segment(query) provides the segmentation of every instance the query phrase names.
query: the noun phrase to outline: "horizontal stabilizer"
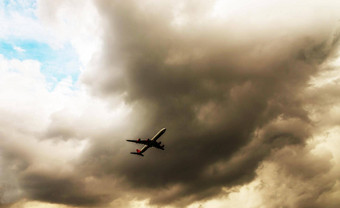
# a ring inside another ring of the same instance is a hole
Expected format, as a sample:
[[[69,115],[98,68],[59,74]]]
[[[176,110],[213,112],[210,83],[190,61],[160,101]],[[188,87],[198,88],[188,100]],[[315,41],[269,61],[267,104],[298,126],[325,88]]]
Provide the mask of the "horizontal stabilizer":
[[[137,152],[130,152],[130,154],[135,154],[141,156],[145,156],[141,153]]]

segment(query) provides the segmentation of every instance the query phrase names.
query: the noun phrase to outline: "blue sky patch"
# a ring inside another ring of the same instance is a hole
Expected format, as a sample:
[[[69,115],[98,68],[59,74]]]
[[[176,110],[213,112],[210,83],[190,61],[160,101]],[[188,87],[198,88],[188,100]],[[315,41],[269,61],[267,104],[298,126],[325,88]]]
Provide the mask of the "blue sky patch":
[[[41,63],[41,71],[45,76],[48,82],[50,82],[54,87],[60,80],[71,76],[73,81],[77,82],[80,72],[81,64],[78,55],[70,42],[64,43],[62,47],[57,49],[53,48],[48,44],[40,41],[33,37],[29,38],[30,39],[24,38],[26,34],[19,34],[0,38],[0,52],[6,59],[18,59],[22,61],[27,59],[36,60]],[[37,0],[0,0],[0,12],[3,12],[7,21],[11,22],[12,18],[12,15],[16,13],[25,18],[35,21],[39,24],[39,21],[35,13],[37,5]],[[43,34],[37,34],[38,36]]]
[[[6,40],[0,39],[0,54],[1,54],[8,59],[16,59],[23,60],[30,59],[39,61],[41,64],[41,71],[46,77],[49,81],[53,80],[58,81],[66,77],[71,76],[74,81],[78,80],[81,64],[78,58],[78,56],[71,44],[65,44],[62,48],[58,49],[52,49],[48,44],[40,42],[33,40]]]
[[[37,0],[4,0],[0,5],[5,13],[7,15],[13,12],[17,12],[23,15],[29,17],[37,19],[36,18],[35,11],[37,7]]]

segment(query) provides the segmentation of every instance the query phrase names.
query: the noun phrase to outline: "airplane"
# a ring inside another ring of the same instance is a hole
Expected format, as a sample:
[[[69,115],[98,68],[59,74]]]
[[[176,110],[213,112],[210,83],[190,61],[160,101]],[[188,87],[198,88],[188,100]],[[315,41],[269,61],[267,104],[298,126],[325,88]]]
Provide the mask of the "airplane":
[[[127,140],[125,141],[132,142],[139,144],[144,144],[144,145],[141,150],[137,149],[136,148],[136,152],[132,152],[129,154],[135,154],[140,156],[144,156],[143,154],[148,148],[153,147],[163,150],[164,150],[164,145],[161,144],[161,142],[157,142],[157,139],[163,135],[167,129],[163,128],[151,139],[147,139],[143,140],[142,139],[134,140]]]

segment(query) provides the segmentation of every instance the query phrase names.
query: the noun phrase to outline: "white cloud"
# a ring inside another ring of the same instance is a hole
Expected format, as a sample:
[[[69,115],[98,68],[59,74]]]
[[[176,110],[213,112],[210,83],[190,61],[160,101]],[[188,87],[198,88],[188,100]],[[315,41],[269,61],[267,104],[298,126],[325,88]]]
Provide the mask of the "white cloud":
[[[64,41],[69,41],[78,53],[81,63],[86,67],[91,60],[94,54],[100,50],[101,46],[102,25],[101,18],[98,13],[96,8],[91,0],[82,1],[80,5],[77,0],[67,1],[63,0],[58,2],[51,0],[44,1],[38,0],[37,15],[41,21],[51,34],[55,34],[56,37]]]
[[[41,24],[38,20],[14,10],[6,11],[3,6],[0,10],[0,21],[1,25],[0,30],[0,39],[27,39],[36,40],[40,42],[45,42],[51,45],[56,44],[55,41],[60,42],[51,35]]]
[[[3,158],[9,156],[14,158],[23,156],[30,165],[25,169],[25,173],[38,171],[56,173],[62,172],[65,173],[72,172],[74,163],[77,159],[87,147],[89,142],[96,133],[123,125],[129,109],[122,102],[117,108],[113,108],[100,99],[90,96],[84,87],[78,83],[73,84],[71,78],[67,78],[58,83],[54,89],[50,91],[44,76],[40,71],[40,62],[33,60],[26,60],[22,61],[14,59],[9,60],[0,55],[0,111],[1,115],[0,122],[0,149],[2,154],[0,156],[0,168],[3,172],[0,176],[0,184],[4,185],[13,189],[6,189],[5,193],[2,197],[2,202],[9,202],[14,200],[21,195],[20,187],[17,183],[17,179],[16,172],[22,168],[20,164],[25,163],[24,161],[17,161],[12,164],[8,164],[8,159]],[[76,137],[63,140],[55,140],[47,134],[51,125],[59,120],[69,124],[72,129],[76,132]]]
[[[40,71],[40,62],[33,60],[27,60],[21,61],[16,59],[8,60],[1,55],[0,56],[0,110],[4,111],[13,115],[13,117],[21,117],[21,122],[17,122],[13,119],[13,123],[7,122],[7,125],[9,125],[40,132],[49,124],[52,115],[61,111],[67,114],[71,117],[81,117],[80,122],[91,122],[87,125],[91,126],[92,122],[101,123],[105,125],[115,117],[120,118],[125,115],[128,110],[124,105],[117,100],[118,105],[113,109],[100,99],[90,96],[84,86],[79,83],[73,83],[70,77],[64,79],[59,82],[53,90],[49,90],[49,85],[45,79],[44,75]],[[91,119],[86,119],[90,114]]]
[[[8,40],[15,43],[14,49],[19,52],[25,52],[24,49],[17,46],[16,41],[25,40],[34,40],[39,43],[45,43],[55,50],[62,48],[67,44],[71,44],[78,54],[82,67],[75,70],[84,70],[88,65],[95,53],[99,51],[101,47],[102,24],[101,19],[97,12],[96,8],[91,0],[82,1],[81,5],[78,1],[37,1],[36,5],[31,2],[25,3],[18,1],[10,1],[6,7],[3,2],[0,6],[0,39]]]
[[[25,52],[26,50],[18,46],[13,46],[13,49],[19,52]]]

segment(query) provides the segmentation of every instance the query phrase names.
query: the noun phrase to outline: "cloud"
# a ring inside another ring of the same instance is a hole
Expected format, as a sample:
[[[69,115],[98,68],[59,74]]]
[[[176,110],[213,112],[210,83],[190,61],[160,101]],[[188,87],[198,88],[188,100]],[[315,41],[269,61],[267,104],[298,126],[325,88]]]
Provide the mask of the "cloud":
[[[12,47],[15,48],[13,49],[19,52],[25,52],[26,50],[17,46]]]
[[[340,201],[332,197],[337,191],[336,183],[339,172],[335,169],[336,163],[332,159],[332,152],[321,155],[311,151],[313,145],[309,145],[303,148],[299,147],[286,147],[275,153],[269,162],[264,163],[263,167],[259,173],[259,180],[261,180],[257,190],[266,207],[275,207],[279,206],[294,207],[337,207]]]
[[[72,46],[76,51],[79,57],[80,62],[81,62],[85,68],[101,47],[101,40],[102,30],[101,25],[102,23],[99,15],[91,0],[87,0],[79,4],[79,1],[74,0],[70,1],[61,1],[57,2],[49,0],[47,1],[42,1],[38,0],[36,14],[44,27],[53,37],[49,43],[51,46],[58,47],[58,43],[60,45],[70,42]]]
[[[73,84],[71,79],[67,78],[58,83],[54,90],[49,90],[49,85],[44,76],[40,71],[40,62],[33,60],[26,60],[22,61],[15,59],[8,60],[0,55],[1,76],[0,81],[1,85],[0,94],[1,99],[0,110],[2,116],[0,120],[0,151],[0,166],[1,170],[0,179],[1,189],[0,200],[1,206],[9,205],[23,198],[64,204],[91,205],[107,200],[106,196],[88,187],[86,181],[91,181],[87,176],[79,173],[75,168],[78,159],[89,144],[89,137],[101,131],[107,131],[106,128],[122,125],[117,123],[112,119],[123,118],[126,111],[124,106],[113,110],[99,99],[89,96],[81,85]],[[74,125],[72,126],[58,122],[63,119],[68,121],[73,119]],[[65,128],[71,128],[70,132],[78,132],[75,134],[65,134]],[[92,119],[86,119],[88,115]],[[82,130],[87,127],[87,131]]]
[[[312,9],[299,7],[299,11],[292,9],[295,5],[288,3],[285,8],[269,7],[274,11],[253,9],[254,24],[242,13],[239,18],[221,19],[210,16],[211,4],[186,2],[178,5],[169,1],[161,4],[153,1],[143,4],[133,1],[120,2],[116,1],[101,1],[97,3],[101,13],[106,20],[103,52],[97,68],[85,72],[83,80],[93,88],[94,92],[107,98],[122,95],[133,108],[135,117],[144,124],[138,135],[147,135],[162,127],[168,128],[164,141],[167,149],[165,153],[149,152],[155,156],[141,160],[121,157],[121,142],[109,152],[102,144],[109,141],[104,138],[93,145],[84,160],[83,168],[101,176],[108,175],[124,177],[126,183],[134,192],[138,192],[150,199],[150,203],[159,205],[172,204],[183,206],[199,200],[209,199],[222,193],[222,188],[246,184],[252,181],[256,176],[255,169],[273,153],[287,146],[304,146],[311,135],[312,122],[309,113],[304,107],[303,91],[312,77],[322,70],[322,64],[335,55],[338,39],[336,20],[328,16],[327,10],[320,9],[319,16],[311,13],[319,3],[314,4]],[[290,19],[284,19],[291,10]],[[130,129],[134,129],[136,125],[133,121]],[[306,15],[299,19],[301,13]],[[114,134],[106,136],[114,138]],[[271,15],[265,20],[265,15]]]
[[[103,0],[93,2],[97,10],[88,2],[77,10],[72,10],[79,2],[73,1],[56,4],[38,2],[39,17],[63,38],[71,38],[85,65],[80,80],[87,85],[72,82],[71,78],[65,78],[51,91],[40,70],[40,63],[32,60],[10,60],[0,57],[1,73],[0,84],[1,112],[0,126],[1,169],[5,170],[0,177],[0,181],[8,187],[1,196],[1,203],[8,204],[26,198],[29,204],[32,200],[83,207],[90,206],[103,207],[166,206],[182,207],[206,205],[211,207],[242,204],[242,198],[249,193],[250,202],[243,207],[276,207],[283,204],[289,207],[317,207],[328,200],[327,204],[334,207],[339,203],[335,196],[339,189],[336,180],[338,173],[331,158],[338,158],[333,149],[324,148],[338,144],[324,142],[322,131],[337,123],[336,118],[326,125],[316,126],[318,120],[326,120],[332,112],[328,111],[328,107],[337,105],[336,98],[325,104],[324,100],[337,93],[337,82],[320,86],[311,84],[311,81],[329,70],[330,62],[337,54],[339,35],[337,29],[337,4],[308,3],[308,7],[289,1],[279,7],[266,1],[260,2],[259,6],[244,3],[192,1],[179,2],[167,1],[110,1]],[[162,127],[166,127],[168,132],[161,138],[167,151],[149,150],[143,159],[128,154],[135,146],[124,141],[129,138],[150,137]],[[94,30],[83,36],[84,30],[94,23],[101,30],[97,34]],[[68,31],[77,21],[77,17],[84,17],[83,25]],[[91,35],[97,35],[92,46],[85,46]],[[70,24],[63,23],[64,17],[70,17]],[[310,144],[317,135],[321,138],[314,144]],[[92,12],[84,18],[89,6]],[[98,22],[89,21],[93,15]],[[12,206],[22,206],[20,201]]]

